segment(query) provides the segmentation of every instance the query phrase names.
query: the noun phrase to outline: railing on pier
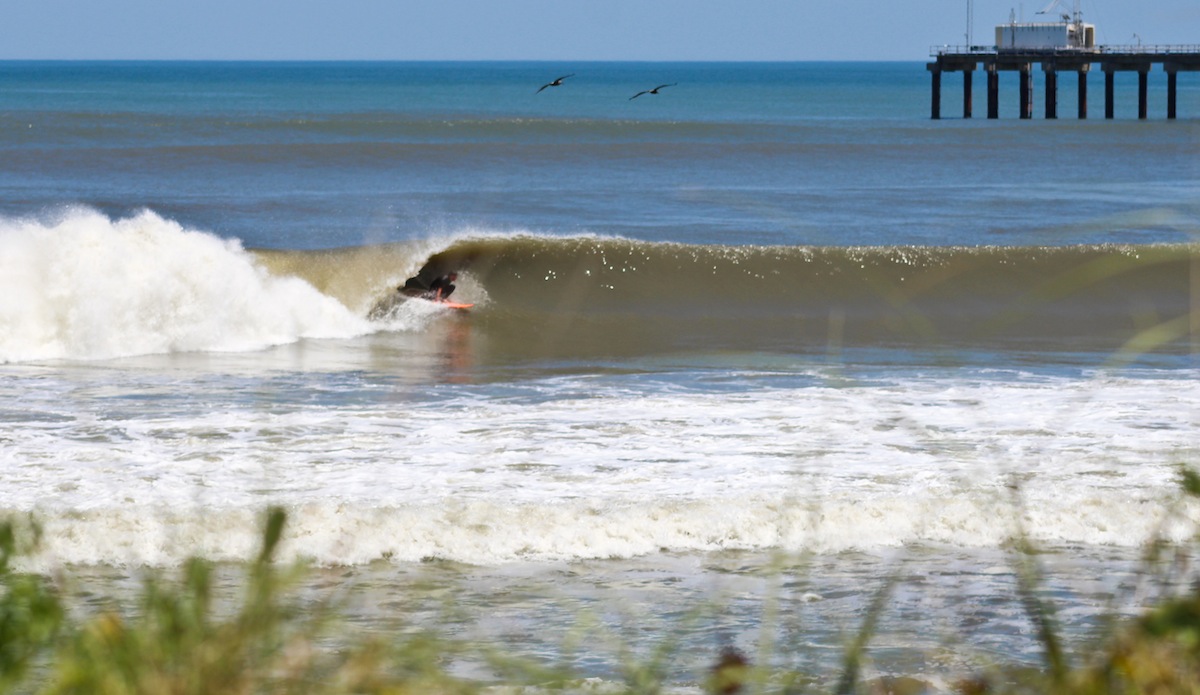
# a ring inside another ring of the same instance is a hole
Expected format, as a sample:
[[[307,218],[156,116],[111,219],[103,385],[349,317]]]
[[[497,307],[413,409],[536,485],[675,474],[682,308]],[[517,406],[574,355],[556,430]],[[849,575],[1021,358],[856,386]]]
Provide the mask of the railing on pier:
[[[1032,48],[1010,48],[1000,49],[993,45],[945,45],[930,46],[930,56],[968,56],[975,55],[982,56],[1011,54],[1032,55],[1116,55],[1131,56],[1144,55],[1148,57],[1179,55],[1200,55],[1200,44],[1161,44],[1103,45],[1085,48],[1065,47],[1036,49]]]

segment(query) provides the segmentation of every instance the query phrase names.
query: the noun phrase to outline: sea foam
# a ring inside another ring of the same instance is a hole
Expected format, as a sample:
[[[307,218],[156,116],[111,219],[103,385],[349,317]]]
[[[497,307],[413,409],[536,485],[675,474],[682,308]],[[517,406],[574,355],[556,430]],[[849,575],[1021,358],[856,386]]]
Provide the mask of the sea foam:
[[[1095,376],[1086,380],[972,373],[909,377],[857,387],[811,386],[740,393],[692,391],[648,395],[624,379],[549,379],[506,389],[506,399],[479,399],[480,384],[399,388],[389,380],[373,396],[357,390],[358,405],[332,409],[313,400],[341,400],[339,375],[305,372],[302,383],[288,374],[253,379],[255,392],[273,394],[270,409],[252,398],[220,399],[236,376],[189,380],[189,401],[173,403],[170,417],[146,417],[140,407],[156,404],[178,383],[176,374],[135,373],[136,383],[114,384],[84,364],[55,381],[49,373],[0,379],[0,401],[23,403],[24,411],[0,418],[0,469],[6,471],[0,510],[33,514],[46,530],[38,567],[59,563],[172,565],[195,553],[222,561],[253,557],[261,511],[270,504],[287,508],[290,522],[280,557],[337,566],[437,558],[482,565],[636,557],[664,552],[772,551],[833,553],[928,545],[995,550],[1023,535],[1043,545],[1134,548],[1157,539],[1189,539],[1200,521],[1200,504],[1176,504],[1179,464],[1195,460],[1195,417],[1200,401],[1194,379]]]
[[[348,337],[369,331],[367,322],[302,280],[268,275],[236,241],[189,229],[149,211],[116,221],[90,209],[72,209],[54,220],[0,219],[0,363],[53,359],[95,359],[184,351],[243,351],[292,342],[305,337]]]

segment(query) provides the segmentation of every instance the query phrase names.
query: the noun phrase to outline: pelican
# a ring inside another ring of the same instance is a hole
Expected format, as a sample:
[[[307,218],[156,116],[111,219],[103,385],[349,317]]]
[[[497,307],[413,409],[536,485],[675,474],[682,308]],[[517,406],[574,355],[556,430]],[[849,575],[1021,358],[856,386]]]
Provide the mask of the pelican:
[[[672,83],[668,84],[663,84],[656,87],[652,89],[640,91],[628,99],[631,100],[635,99],[644,94],[652,94],[657,95],[659,92],[659,90],[670,86],[674,86],[678,83]]]
[[[539,93],[548,87],[552,87],[561,86],[564,79],[575,76],[573,72],[572,74],[565,75],[557,78],[551,82],[548,83],[539,88],[535,93]]]

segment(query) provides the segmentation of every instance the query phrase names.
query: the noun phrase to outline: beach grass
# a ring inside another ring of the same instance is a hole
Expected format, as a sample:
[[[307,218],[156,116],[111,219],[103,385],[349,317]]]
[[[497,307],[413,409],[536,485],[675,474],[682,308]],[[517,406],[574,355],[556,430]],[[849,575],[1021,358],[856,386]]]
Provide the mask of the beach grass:
[[[149,571],[141,581],[134,606],[77,613],[64,590],[71,577],[16,571],[12,561],[36,548],[40,533],[34,519],[13,519],[0,524],[0,692],[129,694],[324,693],[665,693],[897,693],[953,692],[973,695],[1034,693],[1091,695],[1200,693],[1200,584],[1181,582],[1180,547],[1157,541],[1148,545],[1143,564],[1144,582],[1187,588],[1163,595],[1133,620],[1113,616],[1091,650],[1072,659],[1065,651],[1053,604],[1043,586],[1038,549],[1025,539],[1012,544],[1018,603],[1026,613],[1041,654],[1041,665],[1000,664],[936,683],[913,677],[864,676],[880,616],[886,611],[899,575],[886,578],[872,595],[860,624],[847,639],[836,678],[823,680],[811,674],[764,667],[771,654],[747,655],[729,646],[707,657],[712,665],[697,683],[681,686],[669,682],[672,661],[695,648],[668,636],[647,652],[625,651],[619,678],[599,683],[573,671],[569,659],[550,665],[509,653],[502,644],[480,646],[426,629],[347,639],[337,601],[302,599],[298,587],[310,569],[278,563],[274,552],[286,532],[286,512],[271,508],[263,520],[261,548],[256,558],[243,566],[237,599],[218,599],[214,593],[214,563],[196,557],[173,572]],[[1181,467],[1179,497],[1173,509],[1200,497],[1200,474]],[[484,679],[455,674],[452,664],[463,658],[487,664],[491,677]],[[593,644],[582,634],[563,650],[578,654]],[[767,643],[763,651],[787,649],[785,644]]]

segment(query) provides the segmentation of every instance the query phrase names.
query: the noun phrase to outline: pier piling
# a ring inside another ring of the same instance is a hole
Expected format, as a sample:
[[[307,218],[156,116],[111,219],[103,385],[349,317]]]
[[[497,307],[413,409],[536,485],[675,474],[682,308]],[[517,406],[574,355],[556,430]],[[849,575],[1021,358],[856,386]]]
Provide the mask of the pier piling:
[[[932,95],[931,104],[931,117],[934,121],[940,119],[941,83],[941,67],[935,64],[931,64],[928,66],[931,73],[932,81],[932,86],[931,91]]]
[[[1167,118],[1173,120],[1177,118],[1177,73],[1183,71],[1200,71],[1200,61],[1192,60],[1168,60],[1163,63],[1163,68],[1167,75]]]
[[[1028,63],[1024,63],[1019,69],[1020,119],[1031,119],[1033,115],[1033,93],[1032,66]]]
[[[997,119],[999,116],[999,75],[995,65],[987,66],[986,72],[987,76],[987,119]]]
[[[1113,71],[1105,69],[1105,119],[1113,119],[1115,112],[1115,80]]]
[[[964,91],[963,104],[963,118],[968,119],[972,118],[973,99],[973,75],[974,67],[973,65],[968,69],[964,69],[963,74],[963,87]]]
[[[1053,63],[1043,63],[1043,69],[1045,77],[1045,119],[1057,119],[1057,69]]]
[[[1167,119],[1176,119],[1177,99],[1177,71],[1173,70],[1168,70],[1168,90],[1167,113]]]
[[[1149,65],[1143,68],[1138,70],[1138,118],[1144,120],[1148,118],[1148,79]]]
[[[1080,68],[1077,73],[1078,79],[1077,96],[1078,94],[1078,104],[1077,117],[1082,120],[1087,118],[1088,102],[1087,104],[1088,71],[1085,66]]]

